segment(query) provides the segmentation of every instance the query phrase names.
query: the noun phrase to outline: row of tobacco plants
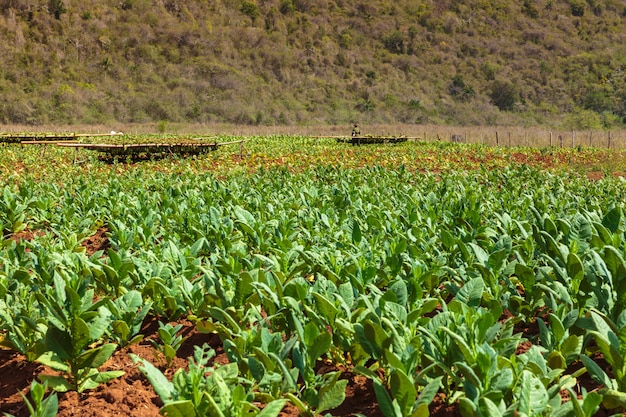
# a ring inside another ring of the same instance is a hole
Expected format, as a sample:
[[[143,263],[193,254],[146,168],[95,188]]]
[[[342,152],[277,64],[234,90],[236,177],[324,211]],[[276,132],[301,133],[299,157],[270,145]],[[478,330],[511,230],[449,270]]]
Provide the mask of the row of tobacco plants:
[[[4,183],[0,191],[0,324],[2,344],[57,371],[34,382],[29,404],[33,415],[55,415],[56,391],[87,391],[122,375],[103,366],[116,350],[138,341],[142,323],[148,315],[168,324],[187,318],[202,332],[219,334],[229,361],[225,366],[209,365],[214,350],[199,345],[187,368],[177,370],[171,380],[144,358],[132,357],[163,401],[162,413],[172,416],[277,416],[288,401],[305,416],[330,413],[344,401],[347,382],[339,368],[371,378],[380,410],[386,417],[425,416],[435,396],[458,406],[465,416],[591,416],[601,407],[619,412],[626,406],[626,288],[624,183],[613,178],[592,182],[574,175],[543,172],[524,165],[464,172],[419,173],[403,168],[343,168],[320,165],[294,172],[284,167],[226,174],[189,171],[175,174],[136,170],[94,179],[87,173],[66,178],[64,183],[35,181],[27,174],[17,183]],[[161,324],[159,351],[172,359],[180,342],[177,326]],[[107,230],[110,249],[87,255],[81,243],[100,229]],[[319,360],[332,361],[338,371],[317,374]],[[579,382],[582,377],[594,379],[594,389],[588,393]]]

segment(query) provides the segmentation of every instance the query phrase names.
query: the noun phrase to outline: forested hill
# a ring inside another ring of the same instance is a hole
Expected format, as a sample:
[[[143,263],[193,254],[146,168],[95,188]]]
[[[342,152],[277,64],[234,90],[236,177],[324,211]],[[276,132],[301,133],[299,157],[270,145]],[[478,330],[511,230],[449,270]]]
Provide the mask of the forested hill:
[[[0,123],[43,124],[174,121],[179,122],[229,122],[249,124],[344,124],[356,119],[366,123],[520,124],[561,123],[583,128],[620,125],[626,116],[626,82],[623,69],[626,61],[626,0],[323,0],[0,0]]]

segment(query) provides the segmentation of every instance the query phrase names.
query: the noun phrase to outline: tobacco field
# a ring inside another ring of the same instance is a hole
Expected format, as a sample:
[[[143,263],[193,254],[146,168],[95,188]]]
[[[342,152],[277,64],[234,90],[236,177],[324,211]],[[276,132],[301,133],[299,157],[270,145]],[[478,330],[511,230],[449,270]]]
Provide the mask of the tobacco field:
[[[436,415],[491,416],[588,416],[622,414],[626,407],[626,243],[625,182],[618,174],[626,165],[622,150],[499,148],[476,145],[414,142],[356,147],[311,137],[249,137],[243,150],[225,148],[203,156],[137,162],[103,161],[86,152],[76,165],[71,149],[0,146],[0,411],[15,416],[126,415],[209,416],[421,416]],[[129,397],[141,388],[145,397],[131,407]]]

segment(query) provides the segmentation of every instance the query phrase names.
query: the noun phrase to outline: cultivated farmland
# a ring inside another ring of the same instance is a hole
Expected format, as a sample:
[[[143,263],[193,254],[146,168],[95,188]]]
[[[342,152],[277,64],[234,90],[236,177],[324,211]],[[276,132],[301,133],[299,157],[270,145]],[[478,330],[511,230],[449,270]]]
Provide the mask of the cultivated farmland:
[[[357,146],[303,136],[223,137],[215,142],[246,140],[244,148],[223,146],[208,154],[137,162],[99,159],[97,154],[65,148],[5,145],[0,150],[0,341],[0,411],[20,416],[59,416],[149,415],[196,416],[416,416],[439,415],[490,416],[586,416],[620,414],[626,406],[626,225],[623,151],[588,148],[503,148],[472,144],[408,142]],[[155,142],[151,137],[132,137],[133,142]]]

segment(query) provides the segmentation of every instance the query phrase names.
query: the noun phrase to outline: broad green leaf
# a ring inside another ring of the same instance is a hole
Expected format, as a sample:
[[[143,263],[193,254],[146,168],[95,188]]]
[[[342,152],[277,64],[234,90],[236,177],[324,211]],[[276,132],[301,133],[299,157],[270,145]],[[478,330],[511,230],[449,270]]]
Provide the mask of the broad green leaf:
[[[463,285],[455,296],[460,301],[471,307],[475,307],[479,305],[481,300],[484,288],[484,283],[482,278],[474,278]]]
[[[609,409],[621,409],[626,408],[626,393],[614,389],[606,388],[602,388],[599,392],[602,396],[602,402],[605,407]]]
[[[477,262],[481,265],[486,267],[489,266],[489,256],[485,250],[481,247],[474,243],[469,242],[468,245],[472,250],[476,258]]]
[[[313,291],[311,294],[315,300],[317,309],[325,319],[327,319],[329,323],[333,323],[337,314],[338,314],[338,309],[325,297],[317,292]]]
[[[352,242],[357,245],[361,242],[362,236],[361,230],[357,220],[353,220],[352,225]]]
[[[392,400],[387,390],[378,379],[374,379],[374,389],[380,410],[381,410],[385,417],[404,417],[402,411],[399,406],[397,402]]]
[[[140,363],[139,368],[150,382],[156,393],[161,399],[166,404],[171,401],[175,394],[175,391],[172,383],[168,381],[161,371],[149,362],[148,361],[133,354],[129,354],[134,363]]]
[[[430,405],[434,399],[439,390],[443,377],[439,376],[439,377],[435,378],[428,383],[422,390],[417,399],[416,404],[419,405]]]
[[[253,356],[249,356],[251,357],[248,357],[248,366],[252,375],[253,378],[257,381],[261,381],[263,378],[265,374],[265,368],[263,364]]]
[[[618,205],[605,214],[602,220],[602,225],[609,229],[612,233],[616,233],[619,229],[620,224],[622,215],[622,210]]]
[[[58,371],[65,372],[69,372],[70,370],[68,363],[61,359],[56,353],[52,351],[48,351],[39,356],[36,361],[53,369]]]
[[[77,356],[83,348],[87,346],[92,340],[90,336],[90,329],[86,322],[82,318],[78,317],[73,320],[70,327],[72,346],[72,356]]]
[[[73,389],[72,385],[64,377],[60,376],[40,375],[39,374],[39,378],[43,383],[47,383],[49,388],[57,392],[65,392],[69,391]]]
[[[282,399],[278,399],[266,404],[264,408],[257,414],[257,417],[277,417],[281,412],[285,406],[288,400]]]
[[[392,396],[397,402],[403,414],[404,415],[408,415],[417,396],[416,390],[412,380],[402,371],[399,369],[394,369],[391,374],[389,384]]]
[[[120,371],[109,371],[97,372],[89,378],[98,384],[101,384],[106,383],[114,379],[121,377],[121,376],[126,375],[124,371],[118,370]]]
[[[487,397],[480,398],[480,410],[484,413],[485,417],[501,417],[502,414],[496,404]]]
[[[97,348],[90,349],[78,356],[75,361],[76,365],[79,369],[86,368],[97,368],[103,365],[111,356],[115,351],[118,345],[110,343],[111,344],[105,344]]]
[[[588,372],[591,377],[597,382],[604,385],[606,387],[612,388],[613,384],[611,380],[607,375],[592,359],[585,355],[581,355],[580,358]]]
[[[170,417],[194,417],[198,416],[196,412],[195,408],[191,400],[184,400],[180,401],[169,402],[162,407],[160,411],[163,416]]]
[[[519,389],[519,412],[527,416],[539,414],[547,407],[549,398],[546,390],[540,379],[539,379],[529,371],[525,370],[522,372],[521,383]]]
[[[325,411],[335,408],[341,405],[345,399],[345,392],[348,381],[347,379],[339,380],[341,372],[334,372],[329,374],[324,375],[325,380],[318,392],[318,404],[316,410],[317,413],[321,414]]]

